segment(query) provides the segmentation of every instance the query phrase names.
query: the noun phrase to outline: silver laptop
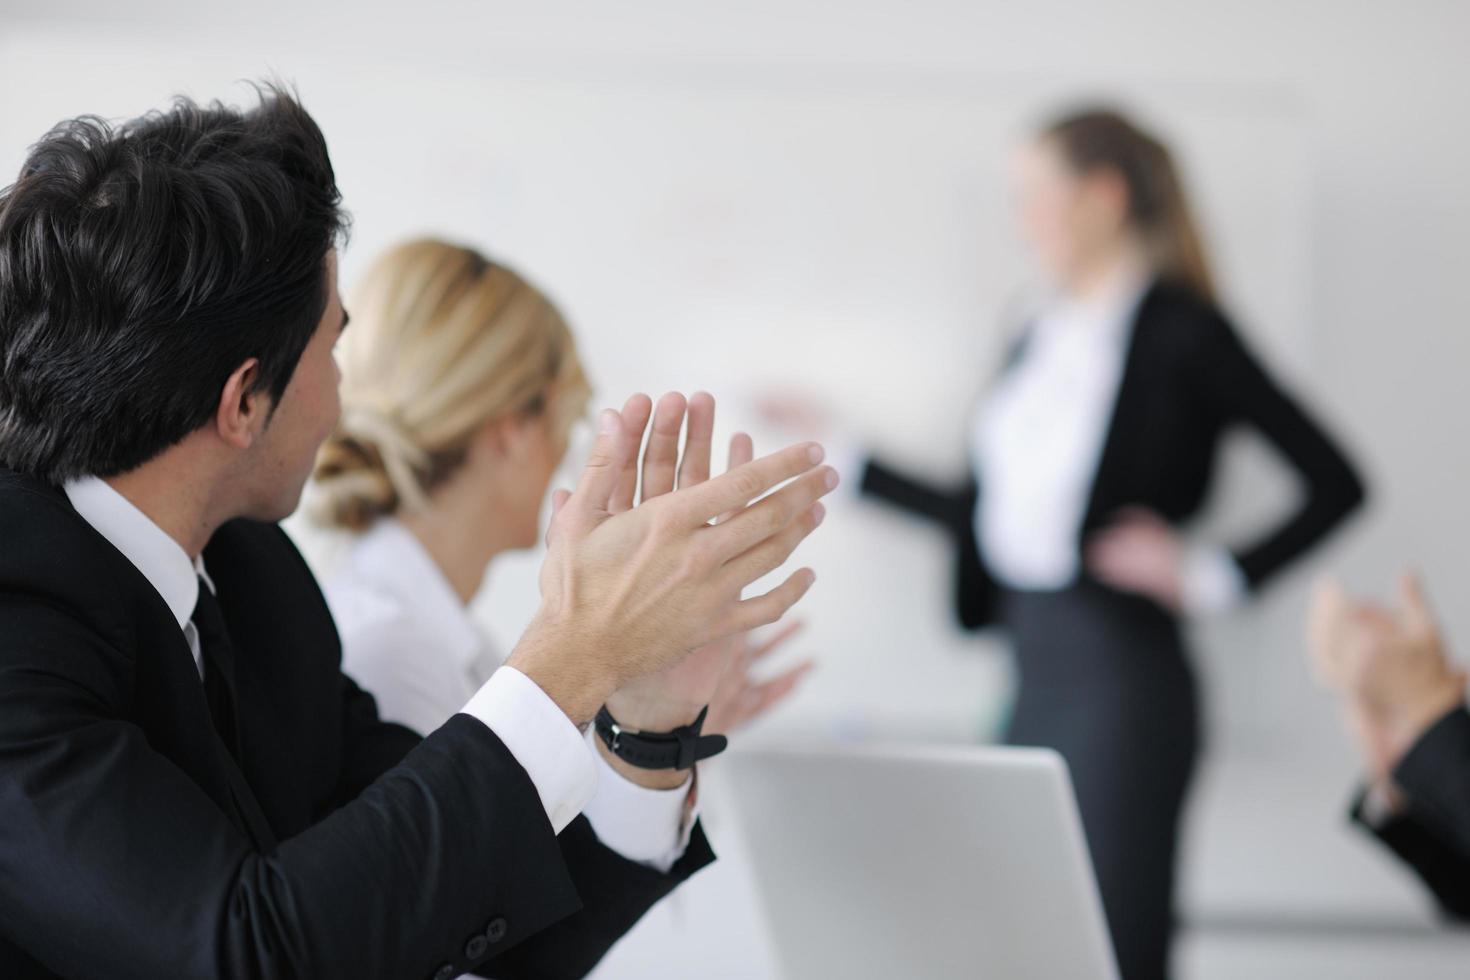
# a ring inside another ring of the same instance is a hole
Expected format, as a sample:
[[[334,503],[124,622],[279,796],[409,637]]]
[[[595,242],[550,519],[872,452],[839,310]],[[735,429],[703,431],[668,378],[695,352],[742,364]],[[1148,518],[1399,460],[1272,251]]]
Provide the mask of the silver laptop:
[[[1059,755],[1048,750],[969,747],[860,747],[734,751],[723,763],[780,962],[787,980],[883,978],[983,978],[987,980],[1115,980],[1118,974],[1067,770]]]

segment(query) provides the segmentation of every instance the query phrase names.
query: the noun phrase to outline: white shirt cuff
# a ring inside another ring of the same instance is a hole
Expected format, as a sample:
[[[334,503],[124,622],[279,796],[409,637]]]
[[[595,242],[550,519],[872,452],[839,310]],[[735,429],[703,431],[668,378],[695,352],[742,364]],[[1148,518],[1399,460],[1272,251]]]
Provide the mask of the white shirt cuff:
[[[1380,784],[1369,785],[1363,797],[1360,812],[1363,821],[1370,829],[1383,830],[1397,815],[1397,810],[1391,797],[1386,789]]]
[[[597,775],[590,747],[571,720],[535,682],[513,667],[503,666],[497,669],[461,711],[481,721],[500,739],[532,780],[555,834],[559,834],[587,806],[597,789]]]
[[[697,775],[684,785],[670,790],[651,789],[637,785],[617,772],[600,752],[589,745],[596,761],[597,781],[596,793],[584,811],[601,842],[624,857],[666,874],[686,851],[698,812]]]
[[[1196,616],[1219,614],[1238,606],[1249,594],[1249,584],[1242,570],[1229,552],[1222,548],[1207,546],[1193,546],[1187,550],[1184,561],[1182,589],[1182,598],[1185,611]]]

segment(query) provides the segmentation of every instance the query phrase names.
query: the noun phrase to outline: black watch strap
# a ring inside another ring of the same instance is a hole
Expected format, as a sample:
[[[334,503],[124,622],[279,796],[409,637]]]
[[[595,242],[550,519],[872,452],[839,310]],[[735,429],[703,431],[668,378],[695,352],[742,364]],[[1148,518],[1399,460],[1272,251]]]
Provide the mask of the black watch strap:
[[[649,770],[690,769],[698,762],[716,755],[725,750],[728,744],[725,736],[700,734],[709,709],[706,705],[692,724],[677,728],[667,733],[635,732],[622,729],[604,705],[598,712],[594,724],[597,735],[615,756],[636,767]]]

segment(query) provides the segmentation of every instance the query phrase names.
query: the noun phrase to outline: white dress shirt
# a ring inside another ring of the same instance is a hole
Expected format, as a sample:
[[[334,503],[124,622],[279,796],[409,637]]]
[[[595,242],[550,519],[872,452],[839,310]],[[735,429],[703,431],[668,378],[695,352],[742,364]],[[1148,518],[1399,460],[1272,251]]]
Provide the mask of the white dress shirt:
[[[586,808],[601,840],[627,857],[667,871],[684,851],[693,817],[684,815],[685,790],[653,791],[627,784],[635,793],[605,777],[602,808],[596,817],[588,804],[597,791],[600,758],[557,705],[529,678],[512,668],[502,668],[461,689],[468,692],[421,731],[433,730],[459,709],[486,724],[499,737],[531,779],[556,834]],[[180,545],[133,504],[102,479],[91,477],[66,482],[64,490],[77,513],[124,555],[156,589],[177,620],[203,677],[199,635],[192,621],[201,578],[213,590],[201,557],[191,560]],[[439,649],[433,630],[420,634],[399,630],[410,652],[428,663]],[[460,607],[451,627],[439,626],[438,633],[452,632],[463,625],[464,610]],[[602,815],[602,810],[614,810],[616,815]]]
[[[666,872],[685,851],[694,819],[687,789],[655,790],[638,786],[614,771],[590,742],[528,677],[508,667],[421,543],[398,521],[386,517],[359,538],[324,589],[343,643],[343,669],[377,700],[381,717],[423,732],[433,731],[459,710],[486,721],[531,776],[558,832],[584,809],[601,842],[629,858]]]
[[[1135,277],[1122,277],[1095,303],[1059,302],[1036,321],[1022,356],[978,407],[973,427],[973,456],[981,489],[974,526],[988,568],[1001,583],[1016,589],[1048,591],[1069,587],[1080,574],[1079,540],[1122,379],[1135,313],[1148,284]],[[1185,609],[1193,613],[1219,612],[1237,603],[1247,592],[1245,577],[1226,550],[1195,545],[1186,550],[1183,589]]]
[[[214,585],[206,573],[201,555],[191,561],[180,545],[141,511],[102,479],[93,477],[67,481],[64,490],[77,513],[105,538],[139,570],[160,595],[180,625],[202,680],[203,668],[199,634],[191,618],[198,599],[198,588],[201,577],[213,591]]]

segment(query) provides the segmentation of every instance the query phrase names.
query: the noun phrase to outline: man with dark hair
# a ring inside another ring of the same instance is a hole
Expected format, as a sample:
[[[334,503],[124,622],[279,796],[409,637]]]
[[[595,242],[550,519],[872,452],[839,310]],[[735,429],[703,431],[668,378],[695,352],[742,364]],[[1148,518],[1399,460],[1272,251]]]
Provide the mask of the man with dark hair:
[[[89,117],[61,123],[31,150],[17,182],[0,193],[0,975],[6,978],[449,977],[471,970],[507,977],[581,976],[658,899],[713,857],[689,814],[691,761],[710,751],[696,720],[718,670],[680,671],[689,650],[780,617],[812,583],[804,569],[767,594],[742,601],[741,589],[781,564],[821,519],[821,498],[837,481],[815,445],[801,444],[629,510],[612,505],[636,464],[642,428],[607,410],[577,491],[559,495],[542,576],[543,604],[509,660],[450,722],[423,740],[378,718],[374,702],[341,673],[339,640],[314,579],[276,522],[294,510],[319,445],[336,422],[338,375],[331,348],[348,322],[338,295],[336,246],[346,225],[323,135],[292,95],[269,86],[249,111],[186,101],[116,128]],[[581,732],[618,691],[622,741],[674,751],[629,755],[611,742],[626,793],[672,845],[668,862],[651,858],[587,808],[597,773]]]

